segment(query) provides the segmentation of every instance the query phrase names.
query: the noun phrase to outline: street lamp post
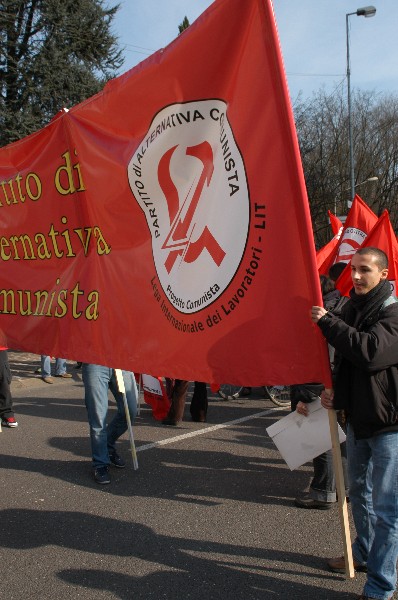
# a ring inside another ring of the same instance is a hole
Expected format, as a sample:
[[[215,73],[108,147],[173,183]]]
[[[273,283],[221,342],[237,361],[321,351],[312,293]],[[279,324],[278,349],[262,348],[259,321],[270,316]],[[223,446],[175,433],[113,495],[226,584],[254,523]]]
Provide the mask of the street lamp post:
[[[353,146],[352,123],[351,98],[351,90],[350,79],[351,75],[350,68],[350,57],[349,34],[349,17],[353,15],[359,16],[363,16],[367,18],[375,16],[376,8],[372,6],[369,6],[357,9],[357,11],[346,14],[346,42],[347,64],[347,88],[348,110],[348,124],[349,146],[350,174],[351,203],[355,195],[355,178],[354,157]]]
[[[354,184],[354,197],[355,195],[355,189],[367,183],[379,181],[377,176],[372,176],[370,177],[369,177],[365,180],[356,184]],[[337,215],[337,197],[335,197],[334,206],[334,214]],[[353,201],[349,201],[348,204],[348,209],[351,208],[352,202]],[[350,190],[352,190],[352,188],[347,188],[342,191],[344,192]]]

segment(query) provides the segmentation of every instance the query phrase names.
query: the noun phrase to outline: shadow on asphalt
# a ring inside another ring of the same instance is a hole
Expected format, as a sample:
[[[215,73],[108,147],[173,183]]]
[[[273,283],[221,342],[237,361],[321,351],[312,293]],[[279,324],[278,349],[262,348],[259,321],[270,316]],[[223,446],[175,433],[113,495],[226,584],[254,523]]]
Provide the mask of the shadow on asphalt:
[[[258,600],[262,598],[286,598],[291,585],[292,598],[305,599],[344,600],[352,596],[344,592],[329,592],[322,587],[295,581],[290,583],[286,579],[289,575],[296,576],[299,569],[303,580],[313,578],[313,569],[324,570],[324,559],[301,553],[254,548],[211,541],[203,541],[158,534],[145,525],[121,521],[107,517],[100,517],[80,512],[9,509],[0,512],[0,545],[5,548],[28,549],[44,546],[58,546],[96,555],[125,557],[147,562],[148,570],[159,571],[135,577],[103,569],[67,569],[58,571],[58,577],[65,582],[85,588],[111,592],[115,597],[125,600],[136,598],[180,598],[222,600],[232,599]],[[325,571],[322,577],[325,581],[337,577]],[[304,569],[289,568],[290,564],[301,565]],[[284,576],[283,591],[280,582],[281,570]],[[247,577],[242,579],[242,570],[248,571]],[[264,564],[264,568],[257,567],[259,562]]]
[[[38,417],[57,421],[58,420],[64,421],[65,420],[77,422],[87,422],[87,414],[82,393],[81,399],[56,397],[52,398],[40,395],[40,390],[35,389],[35,397],[20,397],[15,400],[14,403],[16,413],[32,417]],[[70,386],[75,384],[70,379],[66,385]],[[59,386],[63,385],[63,381],[56,384],[58,392]],[[76,380],[76,386],[81,387],[81,383]],[[54,386],[48,385],[47,387],[53,390]]]
[[[292,499],[308,484],[308,474],[303,470],[294,471],[286,476],[286,467],[281,459],[266,460],[234,455],[232,461],[230,452],[200,450],[202,451],[175,449],[165,446],[138,454],[139,470],[133,471],[130,462],[128,440],[123,440],[117,448],[128,461],[127,469],[111,469],[112,484],[101,488],[104,494],[126,497],[157,498],[197,504],[197,496],[203,499],[209,498],[209,504],[231,500],[240,502],[272,504],[280,506],[292,506]],[[50,438],[49,444],[53,447],[87,459],[78,461],[73,460],[65,461],[3,455],[1,468],[16,471],[37,472],[48,478],[54,478],[79,486],[98,489],[98,485],[92,479],[90,444],[88,438]],[[162,473],[162,478],[153,477],[149,479],[147,473],[160,469]]]

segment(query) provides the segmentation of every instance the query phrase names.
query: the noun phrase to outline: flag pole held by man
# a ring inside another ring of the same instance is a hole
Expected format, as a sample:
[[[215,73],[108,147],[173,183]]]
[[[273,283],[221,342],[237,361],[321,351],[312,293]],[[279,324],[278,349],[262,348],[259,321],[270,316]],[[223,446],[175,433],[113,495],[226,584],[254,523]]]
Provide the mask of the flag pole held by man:
[[[333,389],[326,389],[322,394],[322,403],[325,409],[344,409],[347,420],[347,448],[349,492],[356,531],[356,537],[352,546],[355,570],[368,572],[361,600],[390,600],[396,588],[398,549],[398,300],[391,294],[391,286],[388,280],[388,257],[383,251],[375,247],[364,247],[356,251],[351,260],[352,288],[349,299],[338,316],[320,306],[312,306],[312,321],[318,325],[326,339],[336,349],[336,354]],[[343,557],[328,560],[328,567],[335,572],[345,572],[346,565]]]

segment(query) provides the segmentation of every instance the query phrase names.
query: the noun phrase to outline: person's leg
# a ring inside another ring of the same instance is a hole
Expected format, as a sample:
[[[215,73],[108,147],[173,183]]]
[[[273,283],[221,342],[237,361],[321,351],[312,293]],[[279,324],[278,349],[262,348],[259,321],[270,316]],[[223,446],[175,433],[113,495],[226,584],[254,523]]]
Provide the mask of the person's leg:
[[[369,550],[373,542],[374,534],[374,527],[376,519],[373,508],[372,500],[371,481],[371,472],[372,468],[371,451],[367,440],[356,440],[351,426],[348,424],[346,441],[347,449],[348,475],[352,513],[356,530],[356,538],[352,547],[354,559],[361,565],[366,565],[368,558]]]
[[[175,379],[170,378],[166,377],[165,379],[166,389],[166,393],[169,400],[172,401],[172,395],[175,383]]]
[[[51,377],[51,357],[47,355],[41,355],[41,377],[43,378],[47,377]]]
[[[115,398],[117,406],[117,413],[107,427],[107,444],[108,452],[111,453],[115,452],[115,442],[128,428],[126,416],[123,395],[118,389],[116,377],[114,371],[113,371],[110,383],[110,389]],[[137,412],[138,395],[136,383],[133,373],[126,371],[122,371],[127,403],[132,424],[135,419]]]
[[[190,411],[193,421],[202,422],[206,421],[208,407],[207,386],[205,382],[199,382],[195,381],[194,386],[194,390],[190,406]]]
[[[334,472],[332,451],[330,450],[313,459],[314,476],[310,485],[309,497],[319,501],[334,503],[336,502],[336,488]]]
[[[398,432],[390,432],[377,435],[368,440],[372,455],[372,490],[373,506],[376,519],[374,526],[374,536],[369,551],[367,563],[368,570],[366,582],[363,593],[370,597],[385,600],[391,598],[396,587],[397,579],[398,539]]]
[[[66,373],[66,359],[60,358],[56,358],[55,367],[55,374],[56,376],[60,376]]]
[[[12,398],[10,390],[10,384],[12,379],[8,359],[8,355],[7,350],[1,350],[0,353],[0,418],[7,419],[14,416],[12,408]]]
[[[294,504],[300,508],[325,510],[331,509],[336,501],[336,489],[333,465],[333,458],[331,450],[318,456],[313,459],[313,467],[314,475],[310,485],[309,493],[295,499]]]
[[[110,464],[107,446],[107,432],[106,421],[108,409],[108,389],[110,380],[112,376],[112,369],[98,365],[83,363],[82,368],[82,375],[85,391],[85,402],[87,410],[90,429],[90,434],[93,465],[95,467],[106,466]]]
[[[164,422],[168,422],[172,423],[176,423],[182,420],[184,413],[186,397],[188,389],[189,381],[176,379],[173,389],[172,396],[172,402],[167,416]]]

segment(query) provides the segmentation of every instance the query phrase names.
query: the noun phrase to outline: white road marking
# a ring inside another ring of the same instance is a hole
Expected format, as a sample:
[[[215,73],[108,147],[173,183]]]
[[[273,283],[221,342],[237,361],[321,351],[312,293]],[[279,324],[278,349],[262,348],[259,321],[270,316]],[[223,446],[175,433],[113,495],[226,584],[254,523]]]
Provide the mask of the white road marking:
[[[237,424],[273,413],[280,412],[272,407],[271,409],[243,417],[224,423],[223,423],[187,433],[151,443],[142,445],[136,448],[137,452],[143,451],[173,443],[190,438],[205,434]]]

